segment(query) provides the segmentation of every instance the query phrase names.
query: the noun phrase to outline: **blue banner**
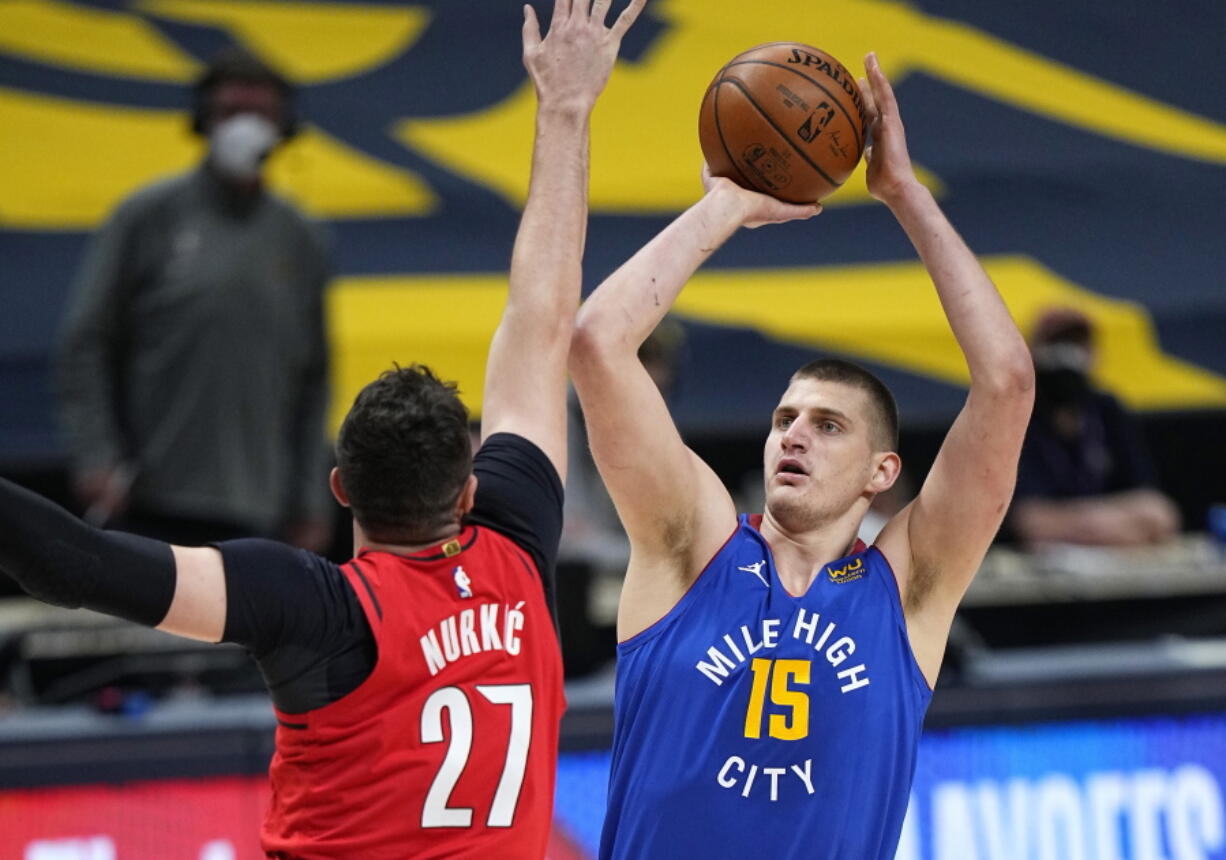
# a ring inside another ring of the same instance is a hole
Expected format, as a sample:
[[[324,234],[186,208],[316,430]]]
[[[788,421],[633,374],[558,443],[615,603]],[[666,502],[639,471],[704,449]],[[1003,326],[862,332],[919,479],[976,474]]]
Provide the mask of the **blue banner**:
[[[964,728],[927,732],[922,740],[909,812],[896,860],[1226,860],[1226,714],[1033,725]],[[556,818],[578,847],[594,857],[598,847],[610,755],[604,753],[564,754],[560,760]]]

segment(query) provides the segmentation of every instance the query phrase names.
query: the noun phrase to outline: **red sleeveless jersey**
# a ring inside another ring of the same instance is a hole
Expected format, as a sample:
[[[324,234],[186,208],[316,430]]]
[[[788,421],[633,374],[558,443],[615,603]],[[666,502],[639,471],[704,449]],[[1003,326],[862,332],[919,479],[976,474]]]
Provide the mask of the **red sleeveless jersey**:
[[[564,706],[560,649],[539,573],[529,556],[506,536],[481,526],[466,526],[457,538],[413,557],[365,550],[342,568],[363,607],[379,650],[375,670],[357,689],[332,704],[298,715],[278,713],[276,750],[270,769],[272,800],[261,843],[270,857],[339,860],[406,860],[410,858],[542,858],[551,826],[559,725]]]

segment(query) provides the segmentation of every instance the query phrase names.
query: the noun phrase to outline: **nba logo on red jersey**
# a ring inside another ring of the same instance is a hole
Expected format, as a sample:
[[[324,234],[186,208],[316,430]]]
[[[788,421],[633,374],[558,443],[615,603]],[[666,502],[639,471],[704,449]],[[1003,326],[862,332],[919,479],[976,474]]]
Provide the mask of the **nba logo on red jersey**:
[[[470,598],[474,595],[471,589],[471,580],[464,570],[462,566],[456,566],[453,572],[453,576],[460,598]]]

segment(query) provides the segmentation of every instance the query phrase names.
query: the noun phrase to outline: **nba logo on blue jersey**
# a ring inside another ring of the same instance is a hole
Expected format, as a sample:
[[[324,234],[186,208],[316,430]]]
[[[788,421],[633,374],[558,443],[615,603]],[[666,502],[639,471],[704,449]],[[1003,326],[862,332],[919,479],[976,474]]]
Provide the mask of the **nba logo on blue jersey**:
[[[453,572],[453,576],[460,598],[470,598],[474,595],[471,589],[471,580],[464,570],[462,566],[456,566]]]

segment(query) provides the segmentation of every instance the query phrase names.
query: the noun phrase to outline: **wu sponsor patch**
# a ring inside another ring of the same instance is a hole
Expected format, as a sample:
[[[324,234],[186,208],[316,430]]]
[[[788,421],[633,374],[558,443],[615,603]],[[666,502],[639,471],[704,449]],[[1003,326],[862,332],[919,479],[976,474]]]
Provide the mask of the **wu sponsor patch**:
[[[864,563],[862,558],[856,558],[856,559],[838,568],[831,566],[827,568],[827,572],[831,581],[840,584],[854,581],[863,578],[865,571]]]

